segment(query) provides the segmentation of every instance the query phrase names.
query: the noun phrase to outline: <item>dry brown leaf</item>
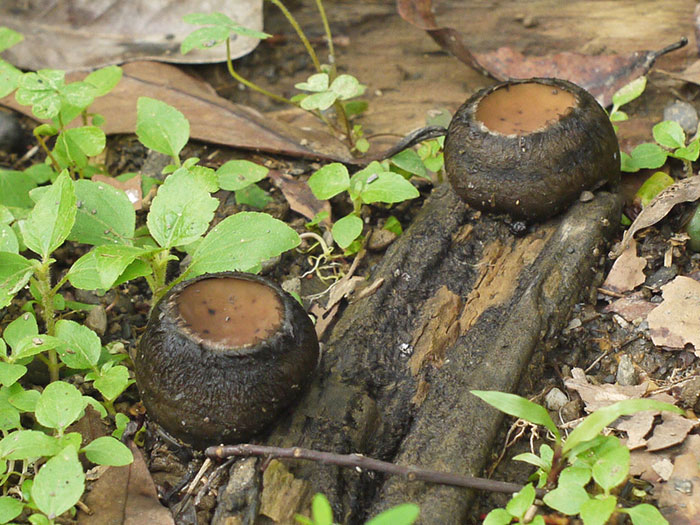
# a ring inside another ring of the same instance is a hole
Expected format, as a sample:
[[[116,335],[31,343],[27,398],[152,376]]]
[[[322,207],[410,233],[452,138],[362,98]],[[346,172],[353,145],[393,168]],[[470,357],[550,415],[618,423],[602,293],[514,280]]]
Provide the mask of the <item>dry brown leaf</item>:
[[[655,345],[673,348],[684,348],[687,343],[695,347],[696,355],[700,356],[700,282],[685,276],[677,276],[674,280],[662,287],[663,302],[648,314],[647,318],[652,339]]]
[[[126,181],[121,181],[115,178],[97,174],[92,177],[91,180],[104,183],[112,186],[125,192],[135,210],[140,210],[143,204],[142,197],[141,175],[139,173]]]
[[[624,297],[617,299],[603,309],[604,312],[611,312],[619,314],[628,322],[632,322],[638,319],[645,319],[650,311],[658,306],[645,298],[643,292],[635,292]]]
[[[622,386],[615,384],[592,385],[587,379],[583,370],[575,367],[572,371],[572,378],[565,379],[565,384],[568,389],[578,392],[585,404],[585,409],[589,413],[622,400],[640,398],[647,392],[648,386],[648,382],[633,386]]]
[[[180,44],[186,36],[198,27],[182,21],[183,15],[200,12],[223,12],[246,28],[262,30],[262,0],[238,0],[233,4],[227,0],[210,0],[204,4],[199,0],[171,0],[155,2],[148,0],[122,0],[118,2],[96,2],[68,0],[7,0],[0,3],[0,19],[3,24],[24,34],[25,40],[5,53],[4,58],[21,68],[36,70],[44,68],[60,69],[65,71],[80,70],[137,60],[154,60],[183,63],[201,63],[222,62],[226,57],[225,47],[220,45],[210,50],[194,50],[184,56],[180,52]],[[256,47],[260,40],[236,35],[231,41],[231,51],[234,58],[246,55]]]
[[[627,446],[630,450],[642,447],[646,444],[645,436],[649,433],[653,426],[655,417],[658,411],[647,411],[637,413],[617,424],[615,428],[626,432],[628,437]]]
[[[432,0],[397,0],[397,9],[401,17],[408,22],[426,31],[437,44],[453,54],[461,61],[473,68],[498,80],[517,78],[544,77],[555,77],[571,81],[589,91],[604,106],[609,105],[615,92],[633,79],[643,75],[651,68],[658,57],[687,44],[687,39],[683,39],[679,42],[659,51],[637,51],[627,56],[621,55],[587,55],[579,53],[566,52],[542,57],[528,56],[509,47],[502,47],[494,51],[483,53],[472,53],[464,43],[460,33],[451,28],[438,26],[433,13]]]
[[[322,221],[330,226],[331,208],[329,201],[326,200],[322,201],[316,199],[307,183],[277,170],[270,170],[268,176],[274,185],[281,190],[292,210],[311,220],[319,213],[323,211],[328,211],[328,218]]]
[[[95,100],[89,109],[104,116],[106,120],[102,128],[108,134],[135,133],[137,99],[143,96],[152,97],[172,105],[182,112],[189,120],[191,138],[232,147],[270,152],[291,156],[353,162],[353,158],[343,143],[325,131],[308,129],[298,129],[270,118],[249,107],[231,102],[218,95],[210,85],[185,73],[175,66],[154,62],[133,62],[123,66],[123,78],[112,92]],[[0,99],[0,103],[33,118],[30,107],[17,104],[14,95]],[[68,80],[73,81],[82,79],[84,74],[72,74]]]
[[[609,257],[614,258],[619,257],[627,247],[630,241],[638,231],[655,224],[665,217],[675,205],[683,202],[694,201],[700,199],[700,176],[695,176],[680,180],[662,191],[644,208],[624,234],[622,241],[610,252]]]
[[[637,255],[636,242],[632,238],[626,249],[614,263],[602,286],[605,289],[620,293],[630,291],[637,287],[645,281],[646,277],[643,271],[647,263],[646,259]]]
[[[647,441],[646,446],[647,450],[651,452],[668,448],[683,442],[691,430],[697,425],[697,421],[693,421],[677,414],[665,412],[662,415],[663,422],[655,426],[652,436]]]
[[[134,462],[130,465],[119,467],[111,467],[92,485],[92,489],[87,493],[84,499],[86,505],[93,512],[89,515],[79,509],[77,517],[79,525],[175,525],[169,510],[161,505],[158,499],[156,489],[141,452],[132,442],[128,444],[134,456]]]

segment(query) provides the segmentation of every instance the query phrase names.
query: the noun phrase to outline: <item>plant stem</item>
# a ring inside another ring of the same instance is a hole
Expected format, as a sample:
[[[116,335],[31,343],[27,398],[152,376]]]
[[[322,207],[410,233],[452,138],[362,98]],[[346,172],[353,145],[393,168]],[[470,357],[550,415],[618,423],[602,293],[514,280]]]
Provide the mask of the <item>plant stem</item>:
[[[152,307],[163,297],[169,288],[165,284],[167,269],[167,264],[170,259],[170,253],[169,249],[165,249],[154,254],[151,263],[153,270],[152,282],[149,280],[149,285],[153,294]]]
[[[331,32],[327,17],[321,0],[316,0],[316,4],[323,24],[328,46],[329,60],[332,70],[331,79],[335,78],[336,74],[336,65],[333,40]]]
[[[280,0],[268,0],[279,8],[295,30],[306,49],[317,71],[321,72],[321,66],[316,54],[308,39],[296,20],[293,16]]]
[[[49,149],[43,136],[35,135],[35,137],[51,162],[53,167],[56,172],[60,172],[61,170],[59,165],[55,158],[52,154],[51,150]]]
[[[253,90],[271,98],[276,101],[296,106],[291,100],[275,94],[248,80],[237,73],[234,69],[231,57],[230,44],[230,39],[226,39],[227,66],[229,73],[235,80]]]
[[[55,321],[53,300],[55,293],[51,286],[50,269],[50,265],[49,261],[43,260],[41,266],[35,271],[35,283],[40,296],[40,302],[42,314],[42,318],[45,324],[47,335],[55,336]],[[51,349],[47,351],[48,361],[47,365],[49,370],[50,381],[53,382],[59,380],[59,369],[58,356],[55,349]]]

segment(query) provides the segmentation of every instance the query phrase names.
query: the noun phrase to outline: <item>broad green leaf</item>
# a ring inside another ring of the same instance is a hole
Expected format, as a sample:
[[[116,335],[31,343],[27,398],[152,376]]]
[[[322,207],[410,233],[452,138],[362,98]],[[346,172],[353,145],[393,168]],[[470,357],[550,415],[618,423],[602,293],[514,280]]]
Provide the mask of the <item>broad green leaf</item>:
[[[218,200],[214,198],[196,181],[191,173],[185,168],[181,168],[167,177],[165,182],[160,188],[152,203],[147,219],[148,230],[161,247],[168,248],[179,245],[186,245],[200,238],[206,231],[218,205]]]
[[[72,128],[64,131],[57,137],[55,146],[53,152],[54,157],[61,168],[68,168],[74,166],[81,169],[88,165],[88,158],[98,155],[103,151],[106,143],[106,138],[104,132],[99,128],[95,126],[81,126],[83,127]]]
[[[87,290],[106,290],[110,289],[136,258],[150,252],[145,249],[131,246],[117,245],[102,245],[95,248],[77,260],[70,269],[67,276],[72,285],[77,288]]]
[[[190,278],[205,273],[238,270],[248,271],[259,270],[261,262],[278,255],[299,245],[300,241],[298,234],[285,223],[276,219],[265,213],[253,212],[240,212],[223,220],[212,229],[193,252],[191,264],[186,271]]]
[[[11,64],[1,59],[0,60],[0,98],[7,96],[15,90],[18,86],[22,75],[22,71],[18,69]]]
[[[652,131],[654,139],[660,145],[671,149],[675,149],[685,146],[685,134],[680,124],[674,121],[663,121],[653,126]]]
[[[507,504],[505,508],[512,515],[522,519],[534,501],[536,495],[534,486],[530,482],[516,494],[512,498]]]
[[[96,89],[92,85],[82,81],[77,81],[64,85],[59,91],[62,99],[70,105],[75,107],[79,112],[88,107],[94,100]]]
[[[254,184],[252,184],[242,189],[235,191],[235,197],[238,204],[250,206],[258,209],[262,209],[273,200],[263,189]]]
[[[0,28],[0,53],[19,43],[24,40],[24,36],[20,33],[9,28],[4,26]]]
[[[115,414],[115,429],[111,435],[117,439],[121,439],[123,433],[126,429],[127,424],[129,423],[130,419],[129,417],[122,413],[119,412]]]
[[[362,95],[367,87],[363,85],[354,77],[347,74],[341,74],[332,82],[329,89],[337,95],[339,99],[344,100]]]
[[[551,464],[549,464],[544,460],[535,454],[529,452],[527,453],[522,453],[515,456],[512,459],[516,461],[521,461],[532,465],[542,469],[547,469],[551,468]]]
[[[578,444],[589,441],[595,437],[607,426],[618,418],[624,415],[628,415],[647,410],[669,411],[679,414],[684,414],[681,409],[670,404],[648,399],[627,399],[597,410],[584,419],[585,420],[574,429],[565,442],[562,449],[563,454],[565,454]]]
[[[625,513],[629,515],[633,524],[634,525],[669,525],[669,523],[663,516],[656,507],[649,504],[640,504],[630,508],[619,509],[620,513]]]
[[[42,514],[38,514],[33,514],[29,516],[28,520],[31,525],[53,525],[46,516]],[[32,480],[27,480],[28,482],[32,482]]]
[[[85,77],[84,82],[94,87],[94,96],[97,97],[103,96],[110,92],[119,82],[121,80],[123,72],[119,66],[111,65],[92,72]]]
[[[134,235],[135,221],[135,212],[132,204],[125,192],[110,185],[102,182],[94,182],[90,180],[79,180],[74,182],[76,198],[77,213],[75,223],[68,238],[81,243],[96,245],[131,244],[131,239]]]
[[[22,513],[24,506],[24,504],[19,500],[9,496],[0,496],[0,523],[4,524],[10,522]]]
[[[353,174],[350,180],[350,185],[348,189],[349,194],[352,201],[356,201],[369,183],[375,180],[381,174],[387,172],[383,165],[376,161],[372,161],[363,169]]]
[[[43,69],[36,72],[24,73],[19,79],[18,87],[15,93],[15,98],[19,104],[32,106],[32,112],[39,119],[51,119],[59,113],[62,103],[59,93],[61,89],[65,86],[65,72],[56,70]]]
[[[192,48],[206,49],[214,46],[225,40],[233,33],[241,36],[260,39],[266,39],[272,35],[242,26],[223,13],[216,12],[214,13],[195,13],[189,14],[183,17],[183,21],[190,24],[212,26],[198,29],[189,35],[183,40],[180,50],[182,54],[187,54]]]
[[[87,458],[92,462],[99,465],[118,466],[122,466],[127,465],[133,462],[133,457],[132,453],[127,446],[114,438],[109,436],[104,436],[96,439],[83,448]]]
[[[316,493],[313,498],[311,505],[312,517],[315,525],[334,525],[332,509],[328,500],[322,493]]]
[[[330,163],[317,170],[308,180],[308,185],[316,198],[322,200],[326,200],[331,198],[348,189],[350,183],[350,179],[347,168],[342,163]]]
[[[82,416],[86,403],[81,393],[71,384],[61,381],[56,381],[46,386],[37,403],[35,414],[37,421],[42,425],[49,428],[59,429],[64,429]]]
[[[630,450],[616,438],[611,436],[603,445],[596,448],[595,451],[596,460],[592,469],[592,474],[595,481],[599,485],[607,492],[624,482],[629,473],[630,455]]]
[[[4,386],[8,387],[16,383],[20,378],[26,374],[27,368],[23,365],[8,363],[9,362],[0,361],[0,383]]]
[[[14,394],[13,394],[8,397],[10,404],[21,412],[35,412],[36,404],[40,396],[40,392],[36,390],[23,390]]]
[[[12,227],[6,224],[0,224],[0,252],[8,252],[18,254],[19,250],[19,243],[15,233]]]
[[[414,186],[401,175],[393,172],[384,172],[378,174],[376,179],[368,181],[364,189],[360,192],[360,196],[363,202],[368,204],[376,202],[389,203],[393,203],[402,202],[410,199],[417,198],[420,194]]]
[[[153,274],[153,268],[144,261],[137,259],[132,262],[122,273],[112,286],[117,286],[121,284],[135,279],[139,277],[147,276]]]
[[[668,156],[668,152],[656,144],[650,143],[643,143],[634,148],[631,154],[632,165],[639,169],[655,169],[664,165]]]
[[[621,161],[621,171],[630,173],[639,171],[640,167],[636,166],[631,156],[626,153],[621,151],[620,153]]]
[[[4,459],[15,460],[24,460],[54,455],[60,451],[56,438],[48,435],[41,431],[29,430],[18,430],[8,435],[0,441],[0,454]]]
[[[70,320],[61,319],[57,322],[55,328],[56,336],[66,344],[59,349],[59,356],[61,361],[69,367],[75,369],[86,369],[91,368],[96,365],[99,359],[101,351],[101,342],[99,337],[96,333],[86,326]]]
[[[312,75],[308,78],[306,82],[297,83],[294,87],[300,90],[319,93],[326,91],[329,87],[329,78],[328,74],[324,73],[317,73]]]
[[[416,521],[420,513],[420,509],[418,505],[411,503],[403,503],[395,506],[382,512],[368,521],[367,520],[366,525],[411,525]]]
[[[32,335],[24,337],[15,347],[12,354],[12,358],[14,361],[25,359],[50,349],[54,349],[60,347],[64,344],[61,340],[55,337],[44,334],[39,335]]]
[[[586,467],[578,466],[571,466],[564,469],[560,474],[558,484],[560,485],[577,485],[583,487],[591,480],[591,469]]]
[[[54,181],[58,175],[49,164],[39,163],[40,164],[35,164],[24,170],[24,174],[28,176],[37,184],[43,184],[50,181]]]
[[[615,496],[608,496],[602,499],[590,499],[581,506],[580,511],[580,515],[585,525],[605,525],[615,509],[617,501]]]
[[[643,76],[632,81],[618,90],[612,97],[613,104],[618,107],[626,104],[639,97],[645,90],[647,79]]]
[[[107,370],[98,378],[94,381],[93,385],[102,395],[108,401],[114,401],[133,381],[129,379],[129,371],[125,366],[117,365]]]
[[[180,53],[184,55],[188,53],[193,49],[208,49],[216,46],[225,41],[231,33],[229,28],[222,26],[211,26],[199,28],[187,35],[183,40],[180,47]]]
[[[383,229],[391,232],[397,235],[402,235],[403,231],[402,225],[396,217],[392,215],[388,217],[385,223],[382,228]]]
[[[576,485],[568,485],[560,486],[549,492],[543,497],[543,501],[550,507],[567,515],[575,515],[579,513],[582,505],[591,499],[583,487]]]
[[[30,208],[35,205],[28,193],[38,185],[35,181],[24,173],[19,171],[5,170],[0,169],[0,204],[9,207]]]
[[[329,91],[324,91],[322,92],[313,94],[308,96],[301,100],[300,107],[309,111],[316,110],[324,111],[332,106],[337,99],[337,95],[333,92]]]
[[[216,173],[216,171],[211,168],[200,166],[193,166],[188,168],[190,172],[198,183],[202,184],[205,189],[210,193],[214,193],[220,189],[219,182]]]
[[[629,119],[629,117],[625,112],[620,110],[615,110],[617,111],[612,112],[609,117],[611,122],[618,122],[625,121]]]
[[[216,170],[216,175],[218,179],[218,184],[221,189],[232,191],[240,190],[254,183],[258,182],[267,176],[269,170],[265,167],[246,160],[230,160]]]
[[[75,449],[71,446],[67,446],[55,456],[50,459],[43,465],[35,476],[31,491],[31,496],[38,508],[52,520],[68,510],[76,504],[84,492],[85,486],[85,475]]]
[[[136,133],[140,142],[148,148],[170,156],[176,158],[189,139],[190,128],[189,123],[182,113],[175,108],[161,101],[146,97],[139,97],[137,104],[137,118]]]
[[[15,294],[27,284],[34,270],[30,261],[20,255],[8,252],[0,252],[0,309],[9,305]]]
[[[692,162],[696,161],[700,155],[700,139],[696,139],[690,143],[687,147],[681,147],[677,149],[672,153],[670,155],[675,158]]]
[[[30,214],[27,220],[22,223],[20,227],[24,242],[28,248],[41,256],[43,260],[47,260],[50,254],[64,242],[68,236],[75,221],[76,211],[76,198],[72,182],[65,170],[41,197]]]
[[[656,172],[648,178],[646,180],[639,189],[636,194],[640,199],[642,207],[646,207],[660,191],[673,184],[675,180],[667,174],[663,172]]]
[[[411,149],[406,149],[391,158],[392,163],[399,168],[411,174],[426,178],[427,174],[423,161],[420,157],[417,152]]]
[[[361,235],[364,224],[361,218],[353,214],[350,214],[340,219],[333,224],[331,231],[334,240],[343,249],[347,248],[355,239]]]
[[[35,317],[30,313],[24,313],[6,326],[2,334],[5,341],[15,351],[19,348],[20,344],[25,338],[29,338],[38,335],[38,325]]]
[[[508,512],[504,509],[498,508],[489,512],[485,518],[482,525],[507,525],[512,522],[513,516]]]
[[[503,412],[512,416],[523,419],[532,423],[543,426],[549,430],[559,439],[560,434],[554,423],[545,408],[522,397],[512,394],[495,391],[471,391],[471,393]]]

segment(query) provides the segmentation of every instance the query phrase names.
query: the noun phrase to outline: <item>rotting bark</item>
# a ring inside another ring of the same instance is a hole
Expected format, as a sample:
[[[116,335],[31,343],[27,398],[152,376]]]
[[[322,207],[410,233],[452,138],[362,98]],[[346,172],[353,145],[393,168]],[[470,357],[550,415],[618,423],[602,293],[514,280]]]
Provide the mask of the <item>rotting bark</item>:
[[[464,474],[479,474],[501,423],[501,415],[468,393],[473,389],[513,391],[534,349],[553,339],[566,322],[572,306],[588,288],[596,266],[607,251],[605,244],[620,218],[618,197],[602,191],[591,203],[577,203],[566,215],[536,226],[523,238],[514,238],[504,221],[469,210],[445,184],[437,188],[407,232],[391,247],[369,281],[385,280],[376,292],[349,305],[334,328],[325,347],[316,379],[292,414],[277,426],[265,443],[275,446],[297,446],[341,453],[360,453],[383,460]],[[292,462],[287,465],[296,477],[311,481],[314,491],[323,491],[334,506],[336,521],[355,524],[393,504],[410,501],[421,505],[421,523],[458,523],[465,517],[473,494],[465,490],[378,476],[321,464]]]

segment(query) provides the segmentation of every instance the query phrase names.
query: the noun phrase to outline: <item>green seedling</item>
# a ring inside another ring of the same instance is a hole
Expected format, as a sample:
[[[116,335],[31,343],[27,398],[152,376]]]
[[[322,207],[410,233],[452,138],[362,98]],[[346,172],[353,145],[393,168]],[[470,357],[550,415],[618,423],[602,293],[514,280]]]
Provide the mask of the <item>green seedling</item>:
[[[519,396],[500,392],[486,391],[471,391],[487,403],[508,414],[545,427],[554,437],[554,447],[544,444],[540,448],[540,454],[527,453],[518,455],[513,459],[534,465],[538,468],[533,477],[538,487],[552,489],[543,498],[546,505],[569,516],[579,515],[585,525],[605,524],[613,514],[627,514],[634,525],[660,525],[668,523],[656,508],[648,504],[641,504],[628,508],[618,507],[618,499],[613,491],[627,480],[629,472],[629,450],[616,437],[600,435],[604,428],[620,417],[647,410],[669,411],[682,415],[683,410],[669,404],[647,399],[634,399],[622,401],[595,411],[587,417],[564,440],[545,408]],[[484,523],[488,525],[505,525],[522,518],[534,499],[534,489],[530,486],[515,496],[506,509],[496,509],[490,512]]]
[[[364,525],[411,525],[416,521],[420,513],[420,509],[417,505],[408,503],[395,506],[381,513],[367,521]],[[297,523],[301,525],[334,525],[333,512],[328,500],[322,493],[316,493],[312,499],[311,514],[311,518],[297,514],[294,516]]]

